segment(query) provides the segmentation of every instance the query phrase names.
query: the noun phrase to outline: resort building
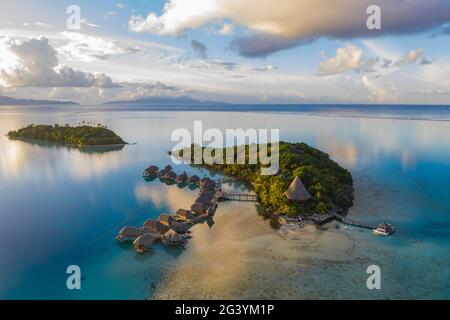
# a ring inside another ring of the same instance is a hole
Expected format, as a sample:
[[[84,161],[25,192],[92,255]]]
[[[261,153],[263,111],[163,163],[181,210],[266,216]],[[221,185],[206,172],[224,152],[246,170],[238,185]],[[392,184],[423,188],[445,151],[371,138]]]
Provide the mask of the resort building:
[[[152,246],[155,241],[160,239],[161,235],[160,234],[146,233],[136,238],[136,239],[133,243],[133,245],[136,251],[140,253],[144,253],[146,251],[150,250]]]
[[[296,176],[284,194],[286,198],[292,201],[306,201],[312,198],[312,197],[303,184],[298,176]]]
[[[145,176],[156,176],[158,174],[159,168],[157,166],[153,165],[149,166],[146,170],[145,168],[144,175]]]
[[[143,228],[151,232],[158,233],[162,234],[163,233],[167,232],[169,229],[169,227],[159,221],[149,219],[145,221],[143,225]]]
[[[197,175],[194,175],[190,177],[189,176],[188,181],[189,183],[193,183],[194,184],[199,183],[200,179]]]
[[[144,229],[142,228],[125,226],[120,230],[118,235],[116,236],[116,240],[121,241],[128,241],[135,240],[135,239],[143,234],[144,234]]]
[[[162,224],[169,227],[171,224],[172,223],[176,221],[174,217],[168,214],[162,214],[158,217],[158,221]]]
[[[207,214],[208,209],[210,205],[209,203],[201,200],[199,202],[198,200],[191,206],[191,210],[196,214],[199,214],[204,215],[202,214]]]
[[[184,209],[179,209],[175,214],[178,219],[182,220],[186,220],[191,219],[193,215],[192,211]]]
[[[216,184],[212,179],[208,178],[204,178],[200,180],[200,188],[203,190],[214,190],[216,188]]]
[[[188,176],[186,172],[181,173],[183,174],[178,175],[177,179],[176,177],[176,182],[178,183],[182,183],[187,181],[188,180]]]

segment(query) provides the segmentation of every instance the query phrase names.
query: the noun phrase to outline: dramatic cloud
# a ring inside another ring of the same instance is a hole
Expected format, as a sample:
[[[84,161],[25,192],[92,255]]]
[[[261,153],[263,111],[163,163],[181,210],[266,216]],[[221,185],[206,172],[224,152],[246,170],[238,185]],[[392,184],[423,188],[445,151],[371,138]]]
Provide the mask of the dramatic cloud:
[[[365,59],[363,50],[351,44],[347,44],[347,46],[336,50],[336,56],[331,58],[328,60],[320,62],[320,66],[317,75],[321,76],[325,76],[341,74],[350,71],[372,71],[372,68],[377,61],[375,58]]]
[[[104,74],[98,74],[88,73],[70,68],[59,64],[56,52],[45,37],[38,39],[32,39],[22,42],[11,40],[8,45],[8,50],[17,58],[17,65],[9,70],[2,69],[0,75],[3,81],[9,86],[26,87],[90,87],[109,88],[118,86],[109,77]]]
[[[186,30],[198,28],[210,23],[228,20],[249,30],[255,34],[249,38],[234,40],[233,47],[245,56],[264,56],[276,51],[307,43],[321,37],[344,39],[372,37],[389,34],[399,34],[419,32],[442,26],[450,21],[450,2],[446,0],[431,0],[427,1],[419,0],[378,0],[376,4],[381,7],[382,25],[381,30],[369,30],[366,26],[367,15],[366,11],[369,6],[374,4],[372,0],[286,0],[282,1],[272,0],[167,0],[161,15],[151,12],[146,17],[138,16],[132,16],[129,21],[129,29],[136,32],[148,32],[161,35],[178,35]],[[251,41],[250,45],[247,40]]]
[[[191,44],[190,42],[191,47],[198,56],[204,59],[208,58],[207,57],[207,52],[208,50],[206,46],[202,43],[196,40],[191,40]]]

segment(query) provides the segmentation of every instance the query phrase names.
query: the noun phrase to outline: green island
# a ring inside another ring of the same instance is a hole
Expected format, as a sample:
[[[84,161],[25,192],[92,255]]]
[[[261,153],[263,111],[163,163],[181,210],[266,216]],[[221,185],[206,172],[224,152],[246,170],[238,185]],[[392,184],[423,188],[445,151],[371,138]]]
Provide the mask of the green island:
[[[301,216],[306,217],[314,215],[326,215],[331,212],[344,213],[353,205],[353,181],[351,173],[329,158],[329,155],[304,143],[297,143],[279,142],[279,172],[275,175],[260,175],[261,163],[253,164],[209,164],[204,163],[197,166],[221,172],[226,176],[238,178],[250,182],[253,186],[260,199],[261,204],[266,212],[295,218]],[[191,163],[194,163],[194,147],[173,152],[173,156],[188,158],[189,149],[191,153]],[[247,163],[249,158],[249,146],[245,145],[245,158]],[[226,148],[223,148],[221,151],[225,158]],[[266,146],[270,153],[271,148],[270,144]],[[237,147],[234,147],[235,158],[237,153]],[[211,154],[218,154],[215,148]],[[258,145],[258,151],[262,145]]]
[[[7,136],[12,139],[46,142],[71,146],[79,148],[91,147],[125,145],[126,143],[123,139],[105,126],[100,124],[95,126],[85,125],[74,126],[74,127],[67,125],[61,126],[57,124],[53,125],[36,125],[32,124],[16,131],[10,131]]]

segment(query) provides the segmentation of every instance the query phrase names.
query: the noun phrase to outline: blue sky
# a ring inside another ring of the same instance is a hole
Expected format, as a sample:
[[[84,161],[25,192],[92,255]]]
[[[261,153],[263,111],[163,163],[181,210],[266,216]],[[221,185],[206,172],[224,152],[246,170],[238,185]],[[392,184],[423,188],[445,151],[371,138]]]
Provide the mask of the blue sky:
[[[119,99],[128,100],[152,96],[191,96],[195,98],[240,103],[402,103],[447,104],[450,96],[450,43],[449,39],[450,3],[444,0],[421,1],[417,0],[378,0],[381,11],[381,30],[369,30],[366,26],[367,14],[364,10],[374,1],[362,0],[288,0],[281,2],[273,0],[214,0],[48,1],[4,0],[0,3],[0,94],[21,98],[37,98],[73,100],[86,105]],[[66,7],[76,4],[81,10],[81,29],[67,30]]]

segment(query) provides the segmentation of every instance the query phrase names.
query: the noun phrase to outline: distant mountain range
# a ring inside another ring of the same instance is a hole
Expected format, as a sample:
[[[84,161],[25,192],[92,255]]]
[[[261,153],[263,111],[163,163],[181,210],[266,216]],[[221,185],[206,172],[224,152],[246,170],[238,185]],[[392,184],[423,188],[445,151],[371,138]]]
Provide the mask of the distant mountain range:
[[[4,96],[0,96],[0,105],[77,105],[77,103],[70,101],[66,101],[46,100],[23,99],[18,99],[10,97]]]
[[[133,100],[128,100],[110,101],[103,104],[122,104],[155,105],[223,105],[227,104],[223,102],[209,101],[202,101],[186,96],[182,96],[178,97],[150,97]]]

